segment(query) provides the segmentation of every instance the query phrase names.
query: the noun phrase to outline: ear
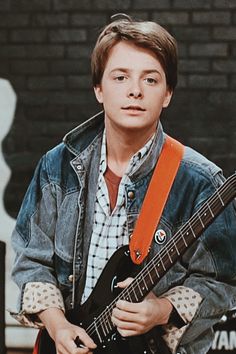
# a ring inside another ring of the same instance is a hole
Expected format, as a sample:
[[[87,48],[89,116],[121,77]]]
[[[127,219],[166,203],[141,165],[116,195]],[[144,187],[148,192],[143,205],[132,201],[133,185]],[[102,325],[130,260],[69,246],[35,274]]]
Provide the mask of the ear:
[[[167,108],[171,100],[173,93],[173,91],[167,87],[163,103],[163,108]]]
[[[97,101],[102,104],[103,102],[103,96],[102,89],[101,85],[97,85],[95,86],[94,87],[94,91]]]

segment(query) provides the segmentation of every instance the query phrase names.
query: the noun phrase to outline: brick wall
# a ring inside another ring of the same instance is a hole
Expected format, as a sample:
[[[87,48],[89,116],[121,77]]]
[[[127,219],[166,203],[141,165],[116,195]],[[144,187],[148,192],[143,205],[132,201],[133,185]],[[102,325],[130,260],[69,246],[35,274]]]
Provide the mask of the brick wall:
[[[232,173],[236,166],[236,66],[235,62],[236,52],[236,0],[45,0],[0,0],[0,77],[9,79],[17,93],[18,101],[14,124],[3,145],[4,155],[12,171],[12,176],[5,194],[5,204],[8,211],[12,216],[16,215],[22,198],[37,161],[44,152],[60,141],[66,132],[96,112],[99,108],[94,98],[91,86],[89,57],[99,30],[108,22],[111,15],[117,12],[125,12],[140,19],[155,20],[168,29],[177,38],[179,45],[179,84],[170,108],[163,114],[163,123],[167,131],[185,143],[192,146],[223,167],[226,175]]]

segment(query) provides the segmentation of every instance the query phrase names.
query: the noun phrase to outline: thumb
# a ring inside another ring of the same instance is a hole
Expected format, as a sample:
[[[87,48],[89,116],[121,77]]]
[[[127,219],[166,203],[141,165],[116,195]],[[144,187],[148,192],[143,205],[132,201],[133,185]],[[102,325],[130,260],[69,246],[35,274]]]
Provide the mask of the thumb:
[[[130,285],[133,280],[133,278],[129,277],[127,278],[123,281],[117,283],[117,286],[121,288],[125,288],[129,285]]]

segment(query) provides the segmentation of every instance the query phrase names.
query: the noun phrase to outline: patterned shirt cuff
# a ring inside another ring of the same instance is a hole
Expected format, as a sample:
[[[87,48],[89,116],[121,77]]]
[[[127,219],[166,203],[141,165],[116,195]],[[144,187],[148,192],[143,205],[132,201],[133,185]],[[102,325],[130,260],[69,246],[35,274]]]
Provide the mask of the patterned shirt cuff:
[[[202,298],[199,293],[190,288],[182,286],[178,286],[171,289],[160,297],[164,297],[170,301],[175,308],[182,319],[186,325],[180,328],[178,328],[171,323],[164,326],[163,327],[165,334],[163,338],[170,349],[174,354],[181,339],[189,324],[193,318],[202,300]]]
[[[54,285],[50,283],[36,282],[30,282],[26,284],[23,295],[22,309],[20,313],[10,313],[17,321],[26,326],[37,328],[42,328],[44,326],[37,316],[38,313],[49,308],[55,307],[60,309],[65,312],[64,302],[60,290]]]

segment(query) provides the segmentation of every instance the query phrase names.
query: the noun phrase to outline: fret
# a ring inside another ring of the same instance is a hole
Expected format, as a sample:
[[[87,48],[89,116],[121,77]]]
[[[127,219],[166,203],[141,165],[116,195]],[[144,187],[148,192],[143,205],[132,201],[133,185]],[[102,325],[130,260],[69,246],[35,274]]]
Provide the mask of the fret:
[[[143,294],[142,290],[139,285],[139,283],[140,277],[137,282],[137,284],[139,291],[141,295],[142,297],[143,295]]]
[[[152,259],[153,265],[154,270],[158,278],[160,278],[160,276],[158,271],[154,262],[154,259]]]
[[[198,217],[203,228],[205,228],[205,226],[199,213],[197,213]]]
[[[102,330],[104,336],[108,335],[107,334],[104,328],[104,327],[106,323],[103,319],[102,317],[102,322],[100,319],[100,327]]]
[[[208,208],[210,211],[212,217],[214,218],[215,214],[214,216],[214,213],[213,213],[208,201],[207,200],[207,204],[206,202]]]
[[[161,263],[164,270],[166,271],[166,269],[161,257],[160,256]]]
[[[143,285],[142,289],[144,292],[146,287],[146,290],[149,290],[149,288],[146,283],[145,278],[142,273],[142,280],[144,287]]]
[[[105,334],[106,336],[109,332],[108,328],[107,327],[107,320],[109,319],[104,318],[104,322],[103,320],[105,328]]]
[[[130,301],[132,302],[132,298],[130,293],[127,291],[128,287],[127,289],[126,287],[126,291],[125,291],[120,294],[120,298],[121,300]]]
[[[168,251],[166,250],[168,257],[172,265],[173,262]]]
[[[217,189],[216,191],[218,196],[223,207],[225,205],[224,201],[222,199],[219,191]]]
[[[148,268],[148,275],[150,279],[152,284],[154,284],[154,281],[153,280],[150,272]]]
[[[109,333],[113,328],[113,326],[111,320],[111,314],[108,314],[109,317],[107,319],[108,322],[107,322],[109,326]]]
[[[180,233],[186,247],[188,247],[188,245],[180,229]]]
[[[192,227],[191,222],[188,222],[188,224],[190,227],[192,234],[194,237],[195,239],[196,237],[196,235]]]
[[[139,302],[139,298],[137,296],[136,291],[135,293],[134,289],[133,287],[132,291],[137,302]]]
[[[127,301],[132,302],[132,299],[130,294],[129,293],[128,291],[127,296],[125,299]]]
[[[172,240],[175,248],[179,257],[180,253],[177,246],[175,242],[175,238],[173,236],[173,240]]]
[[[102,340],[101,336],[98,330],[96,321],[95,319],[94,324],[95,330],[97,334],[98,338],[101,344]]]

